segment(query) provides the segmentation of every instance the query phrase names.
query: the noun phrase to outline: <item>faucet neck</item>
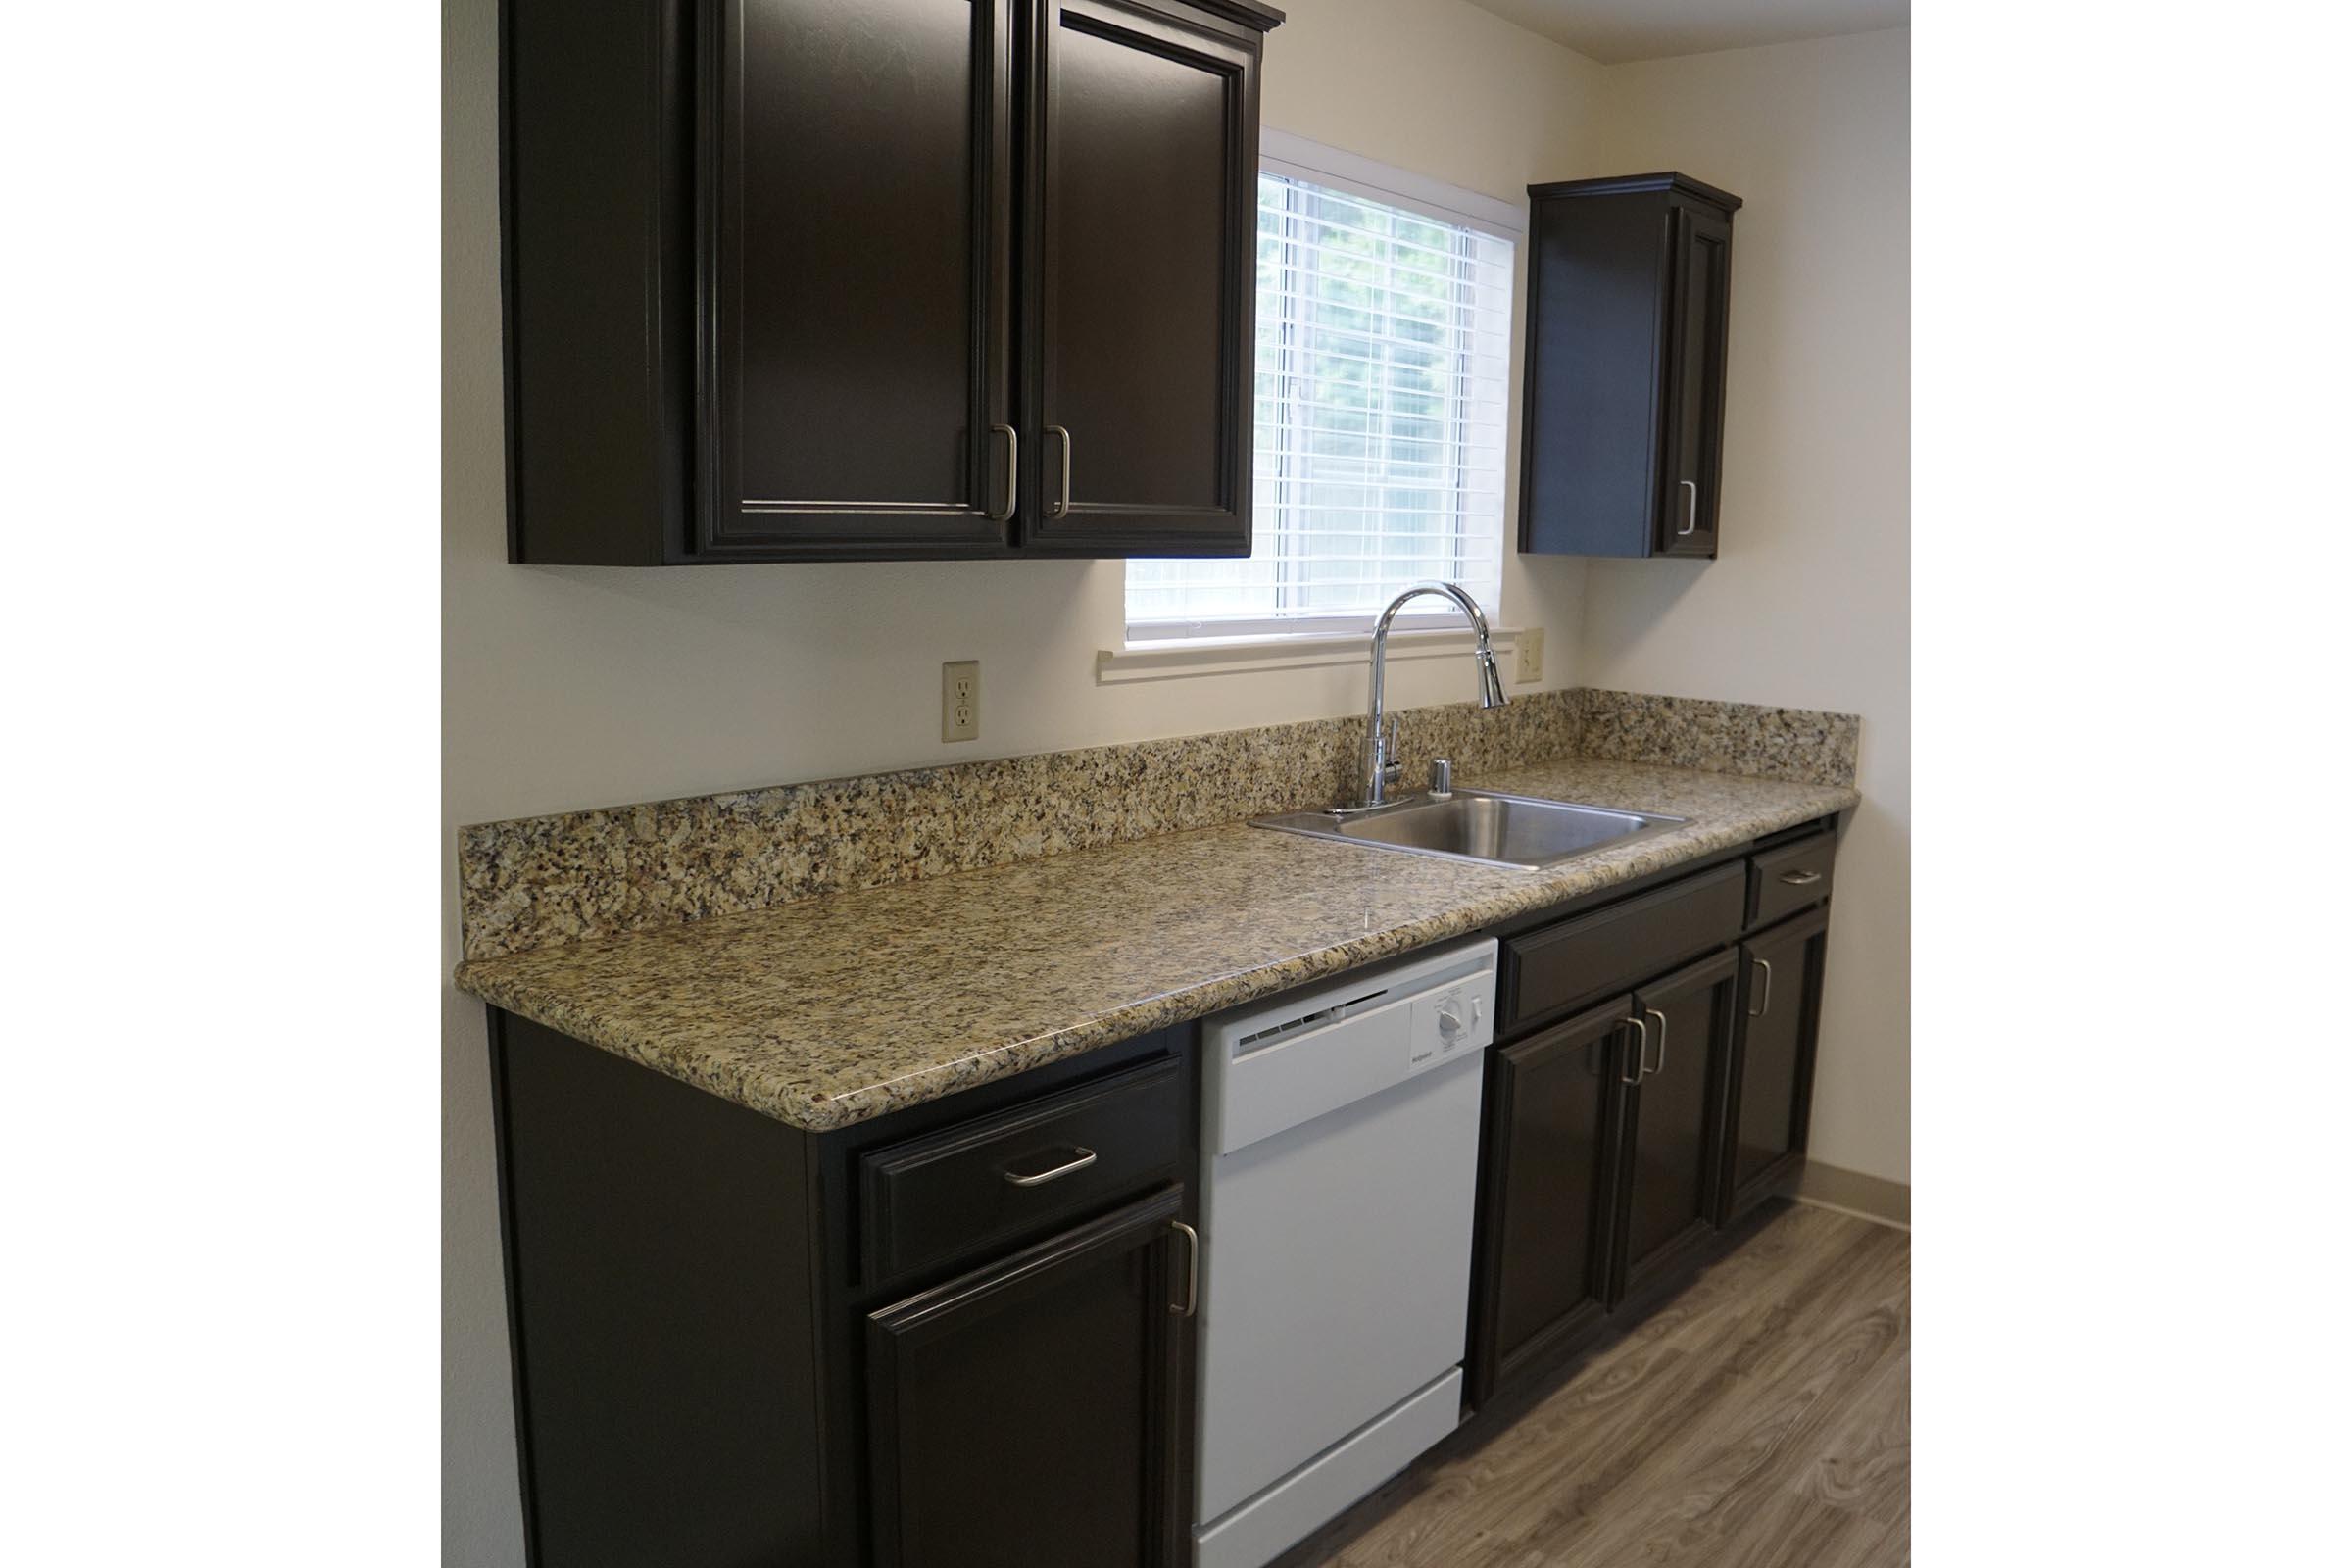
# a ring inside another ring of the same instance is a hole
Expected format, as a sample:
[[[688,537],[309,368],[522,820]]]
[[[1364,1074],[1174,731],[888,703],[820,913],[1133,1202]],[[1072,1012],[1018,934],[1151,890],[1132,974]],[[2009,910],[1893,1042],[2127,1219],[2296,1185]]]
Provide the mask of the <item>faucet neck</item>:
[[[1418,597],[1432,594],[1451,600],[1476,633],[1475,657],[1481,668],[1481,699],[1484,706],[1496,706],[1502,700],[1498,675],[1494,674],[1489,623],[1475,600],[1457,584],[1433,580],[1413,584],[1394,598],[1379,616],[1373,632],[1370,656],[1369,698],[1359,806],[1383,805],[1388,784],[1400,770],[1401,763],[1393,756],[1394,741],[1385,710],[1385,667],[1388,639],[1393,622],[1404,605]]]

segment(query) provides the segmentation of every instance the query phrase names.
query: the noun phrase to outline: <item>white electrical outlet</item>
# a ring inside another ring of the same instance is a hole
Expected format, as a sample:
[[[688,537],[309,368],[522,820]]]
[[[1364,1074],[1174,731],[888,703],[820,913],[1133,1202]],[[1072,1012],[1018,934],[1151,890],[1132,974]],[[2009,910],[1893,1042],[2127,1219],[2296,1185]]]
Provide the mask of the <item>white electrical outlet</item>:
[[[1544,633],[1542,628],[1526,628],[1517,633],[1515,640],[1515,682],[1526,683],[1540,680],[1543,675],[1544,652]]]
[[[943,663],[943,740],[949,742],[975,740],[978,734],[979,663],[975,661],[961,661]]]

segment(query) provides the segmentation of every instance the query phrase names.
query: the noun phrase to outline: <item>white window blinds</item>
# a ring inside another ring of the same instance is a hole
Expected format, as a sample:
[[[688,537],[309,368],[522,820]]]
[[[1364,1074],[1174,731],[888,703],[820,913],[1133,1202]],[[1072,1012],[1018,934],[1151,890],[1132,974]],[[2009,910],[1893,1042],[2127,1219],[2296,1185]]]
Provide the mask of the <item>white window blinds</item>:
[[[1348,630],[1366,625],[1399,589],[1425,577],[1459,581],[1493,615],[1500,581],[1513,242],[1499,234],[1268,169],[1258,180],[1253,555],[1246,561],[1130,561],[1127,577],[1128,640]]]

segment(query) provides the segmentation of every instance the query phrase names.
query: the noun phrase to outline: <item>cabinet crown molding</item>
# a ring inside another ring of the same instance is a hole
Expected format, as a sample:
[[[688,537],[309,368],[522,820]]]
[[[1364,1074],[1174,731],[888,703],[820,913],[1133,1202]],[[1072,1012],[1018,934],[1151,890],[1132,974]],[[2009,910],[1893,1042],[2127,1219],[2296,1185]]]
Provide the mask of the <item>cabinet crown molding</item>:
[[[1629,194],[1649,191],[1675,191],[1706,201],[1732,213],[1744,205],[1742,199],[1727,191],[1678,172],[1661,172],[1649,173],[1532,184],[1527,188],[1530,198]]]

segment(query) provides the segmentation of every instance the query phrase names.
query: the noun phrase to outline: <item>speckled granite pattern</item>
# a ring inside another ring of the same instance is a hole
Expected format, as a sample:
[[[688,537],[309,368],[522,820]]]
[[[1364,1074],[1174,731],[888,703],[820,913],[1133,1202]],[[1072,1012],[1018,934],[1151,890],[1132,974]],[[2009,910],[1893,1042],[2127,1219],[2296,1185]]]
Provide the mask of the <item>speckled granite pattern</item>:
[[[1833,786],[1850,786],[1855,780],[1860,719],[1850,714],[1582,688],[1580,753],[1589,757],[1653,763]]]
[[[1667,867],[1858,804],[1852,789],[1581,758],[1497,772],[1464,769],[1462,783],[1690,817],[1687,826],[1530,874],[1232,825],[1170,833],[957,875],[880,886],[612,938],[469,961],[458,969],[458,985],[491,1003],[803,1129],[832,1129],[1253,999]]]
[[[1354,716],[779,787],[469,826],[460,831],[460,896],[465,956],[473,959],[756,910],[814,896],[979,869],[1295,809],[1319,808],[1350,796],[1366,721]],[[1461,776],[1565,756],[1577,750],[1578,694],[1555,690],[1517,696],[1497,710],[1468,703],[1400,710],[1399,741],[1409,779],[1425,776],[1429,758],[1451,756]]]

